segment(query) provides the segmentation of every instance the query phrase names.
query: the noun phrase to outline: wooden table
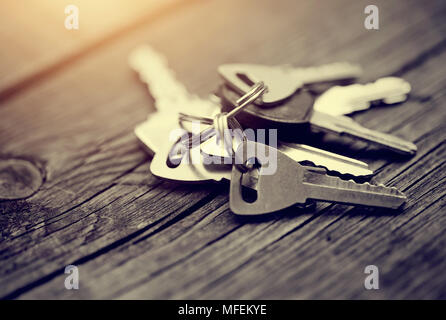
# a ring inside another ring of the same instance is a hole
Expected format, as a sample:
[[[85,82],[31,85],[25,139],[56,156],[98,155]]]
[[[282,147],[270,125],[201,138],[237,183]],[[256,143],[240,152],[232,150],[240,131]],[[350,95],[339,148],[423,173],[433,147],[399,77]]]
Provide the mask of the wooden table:
[[[67,31],[64,27],[64,1],[28,1],[26,5],[12,0],[1,3],[0,100],[0,183],[10,199],[0,200],[0,296],[4,298],[44,298],[67,299],[109,298],[265,298],[270,299],[331,298],[377,299],[388,298],[446,298],[445,171],[445,110],[446,6],[444,1],[373,1],[379,8],[380,30],[365,30],[364,25],[366,1],[266,1],[262,0],[168,1],[74,1],[80,8],[80,30]],[[357,62],[365,68],[361,83],[390,75],[405,77],[414,88],[407,103],[389,107],[379,107],[354,115],[355,119],[367,127],[399,136],[416,143],[419,152],[414,157],[401,159],[363,150],[354,155],[367,162],[376,173],[373,181],[396,187],[408,194],[408,200],[402,212],[319,203],[315,210],[288,209],[281,213],[255,218],[240,218],[228,209],[228,184],[187,185],[159,180],[149,173],[150,158],[139,146],[132,129],[155,110],[153,99],[128,66],[128,54],[136,45],[148,43],[166,56],[171,66],[190,91],[205,97],[221,83],[216,71],[217,65],[230,62],[244,62],[306,66],[338,61]],[[366,290],[364,267],[375,264],[380,270],[380,290]],[[65,290],[66,265],[76,265],[79,270],[79,290]],[[39,189],[26,199],[14,199],[24,192]]]

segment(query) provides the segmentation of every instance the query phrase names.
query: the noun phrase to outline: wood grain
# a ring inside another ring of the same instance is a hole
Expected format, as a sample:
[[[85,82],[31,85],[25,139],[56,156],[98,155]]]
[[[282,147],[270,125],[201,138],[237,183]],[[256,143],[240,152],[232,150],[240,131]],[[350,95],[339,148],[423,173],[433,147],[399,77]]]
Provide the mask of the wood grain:
[[[45,168],[47,179],[39,192],[27,200],[1,202],[0,296],[14,298],[318,298],[444,297],[444,279],[441,275],[443,249],[441,209],[444,203],[444,124],[446,116],[443,106],[445,83],[441,65],[444,56],[445,6],[438,2],[405,1],[403,5],[379,1],[382,29],[376,33],[363,29],[363,2],[334,1],[329,3],[284,1],[279,4],[266,1],[215,1],[182,7],[172,15],[138,28],[66,65],[24,92],[0,103],[0,143],[4,154],[31,157]],[[369,152],[358,154],[379,172],[375,181],[390,183],[406,191],[411,198],[405,210],[397,215],[389,212],[320,203],[315,211],[302,212],[294,208],[267,217],[244,219],[235,216],[227,209],[227,185],[188,186],[160,181],[149,174],[147,156],[142,152],[132,132],[132,127],[145,118],[148,111],[153,110],[153,102],[127,66],[126,60],[131,48],[142,42],[149,42],[166,55],[172,67],[190,90],[204,96],[216,88],[219,82],[215,70],[220,63],[245,61],[272,64],[288,63],[307,65],[343,60],[361,63],[365,70],[363,82],[388,74],[403,76],[413,85],[413,94],[407,103],[392,107],[378,107],[354,116],[358,121],[371,128],[393,133],[417,143],[420,152],[412,159],[382,158]],[[382,265],[384,290],[374,293],[363,290],[363,270],[366,264]],[[79,292],[63,289],[63,268],[69,264],[79,265],[81,281]]]

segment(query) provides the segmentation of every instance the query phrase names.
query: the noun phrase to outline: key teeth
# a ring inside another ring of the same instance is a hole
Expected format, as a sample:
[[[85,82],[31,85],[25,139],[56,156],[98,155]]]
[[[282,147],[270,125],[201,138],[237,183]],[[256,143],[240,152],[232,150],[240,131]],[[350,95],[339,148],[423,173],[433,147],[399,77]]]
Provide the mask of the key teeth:
[[[357,175],[350,173],[344,172],[344,173],[336,170],[330,169],[325,166],[317,164],[309,160],[304,160],[306,161],[299,161],[300,164],[306,167],[310,167],[324,169],[326,175],[339,178],[344,181],[352,180],[353,182],[361,184],[365,182],[365,179],[371,179],[372,175],[373,174],[365,175]]]
[[[377,184],[373,184],[367,181],[360,183],[359,183],[353,179],[345,180],[340,177],[336,177],[344,181],[350,183],[365,185],[367,189],[367,190],[374,191],[377,189],[389,194],[390,195],[401,196],[405,198],[405,195],[398,188],[394,187],[388,187],[386,186],[382,183]]]
[[[406,197],[404,193],[399,190],[398,188],[394,187],[389,187],[390,190],[396,195],[398,195]]]
[[[405,197],[404,193],[402,193],[399,189],[395,187],[391,187],[385,186],[385,185],[381,183],[377,185],[373,185],[368,183],[370,186],[375,187],[386,189],[388,193],[394,195],[399,196],[403,196]]]
[[[393,193],[398,194],[402,194],[402,193],[398,188],[394,187],[389,187],[382,183],[377,184],[373,184],[368,181],[364,181],[364,182],[358,184],[362,184],[372,189],[377,187],[386,189]],[[353,179],[349,179],[348,182],[359,183]]]
[[[342,182],[343,181],[350,183],[365,185],[368,190],[372,190],[377,188],[386,190],[388,193],[398,195],[404,195],[398,188],[394,187],[389,187],[382,183],[377,184],[373,184],[368,181],[359,182],[353,179],[342,179],[344,178],[338,176],[334,176],[335,178],[339,178]]]

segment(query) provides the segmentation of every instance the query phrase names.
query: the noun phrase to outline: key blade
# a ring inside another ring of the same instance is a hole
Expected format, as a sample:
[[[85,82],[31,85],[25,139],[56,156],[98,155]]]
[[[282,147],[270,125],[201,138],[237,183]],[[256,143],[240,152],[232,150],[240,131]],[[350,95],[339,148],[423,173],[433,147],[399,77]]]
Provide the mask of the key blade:
[[[139,76],[141,81],[147,85],[156,103],[157,110],[168,110],[173,106],[180,105],[178,101],[186,100],[190,101],[193,97],[187,90],[184,85],[177,80],[174,73],[169,67],[165,57],[147,45],[143,45],[133,50],[129,57],[129,65]]]
[[[215,110],[219,109],[218,104],[208,99],[201,99],[198,95],[190,93],[185,86],[185,85],[178,81],[173,70],[169,68],[166,58],[148,45],[143,45],[133,50],[129,57],[129,64],[133,70],[139,74],[141,81],[147,85],[150,92],[155,100],[155,104],[158,111],[192,112],[204,116],[215,114]]]
[[[406,100],[411,88],[410,84],[402,78],[392,77],[387,77],[379,79],[372,83],[366,84],[355,84],[347,86],[336,86],[329,89],[316,99],[314,106],[315,110],[332,115],[343,115],[363,110],[369,108],[371,103],[379,101],[386,104],[393,104],[402,102]]]
[[[292,69],[292,75],[295,80],[301,82],[306,85],[311,84],[329,82],[349,79],[353,79],[359,77],[362,73],[362,69],[360,65],[352,63],[346,62],[335,62],[317,66],[302,68],[296,68]]]
[[[137,126],[134,131],[135,134],[142,143],[148,153],[152,155],[162,149],[172,130],[179,128],[178,119],[179,112],[185,112],[193,115],[211,117],[220,112],[219,100],[212,96],[207,99],[202,99],[197,95],[189,93],[184,85],[176,79],[174,72],[169,67],[166,58],[148,45],[143,45],[133,50],[129,57],[129,64],[139,75],[141,79],[148,87],[150,92],[155,100],[155,104],[158,111],[149,115],[147,121]],[[192,123],[183,123],[184,128],[190,132],[194,130]]]
[[[305,187],[307,197],[311,199],[348,204],[354,204],[395,209],[400,208],[407,198],[404,194],[394,187],[385,187],[383,184],[378,186],[367,183],[359,184],[352,181],[346,181],[336,177],[326,175],[316,171],[305,169],[303,177],[303,183]]]
[[[370,143],[377,145],[403,155],[414,155],[418,149],[413,143],[392,135],[383,133],[366,128],[357,123],[352,119],[346,116],[332,116],[318,111],[314,111],[310,121],[312,125],[323,131],[334,133],[338,135],[344,135],[354,139],[358,139]]]
[[[373,171],[369,167],[367,163],[351,158],[343,156],[330,152],[309,146],[306,145],[281,142],[280,141],[278,149],[297,162],[308,161],[312,162],[314,165],[323,167],[330,171],[334,171],[340,174],[347,174],[359,177],[367,177],[373,175]]]
[[[279,141],[277,148],[279,150],[297,162],[310,162],[316,166],[321,166],[328,170],[341,175],[352,175],[356,177],[368,177],[374,174],[370,169],[367,163],[351,158],[340,155],[306,145],[285,142]],[[227,160],[232,161],[226,147],[224,147],[221,143],[217,143],[217,139],[215,136],[204,142],[201,146],[202,153],[211,157],[219,157],[227,161]],[[235,136],[233,143],[234,149],[235,151],[242,141],[240,137]]]

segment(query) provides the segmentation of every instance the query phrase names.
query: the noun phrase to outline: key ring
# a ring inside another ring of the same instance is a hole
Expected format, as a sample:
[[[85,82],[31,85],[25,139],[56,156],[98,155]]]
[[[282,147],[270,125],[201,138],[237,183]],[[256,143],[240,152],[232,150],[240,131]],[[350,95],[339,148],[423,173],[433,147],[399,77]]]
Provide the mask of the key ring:
[[[195,121],[202,120],[203,124],[212,125],[211,130],[205,130],[201,137],[205,136],[206,138],[201,140],[204,142],[216,134],[217,142],[221,139],[228,155],[232,155],[232,158],[235,159],[235,153],[233,140],[233,136],[230,134],[228,129],[231,129],[233,132],[241,142],[247,141],[247,138],[240,123],[234,118],[228,118],[226,112],[219,113],[213,118],[208,118],[190,115],[185,115],[181,117],[180,121]],[[187,147],[191,148],[197,145],[194,144],[188,143]]]
[[[243,142],[247,141],[247,137],[243,131],[243,129],[239,122],[234,118],[228,118],[226,113],[220,113],[215,117],[214,122],[214,126],[218,135],[217,136],[217,143],[219,137],[224,148],[227,153],[232,159],[232,163],[238,164],[234,161],[235,157],[234,142],[233,138],[239,138],[243,144]],[[229,129],[232,129],[233,135],[230,133]]]
[[[268,90],[263,82],[259,82],[254,85],[251,88],[247,93],[236,101],[237,106],[228,113],[219,113],[213,118],[192,115],[180,112],[179,115],[179,122],[187,121],[189,122],[198,121],[211,127],[204,129],[198,134],[193,134],[190,138],[183,142],[186,147],[190,149],[208,140],[214,136],[216,132],[221,131],[227,125],[221,125],[218,121],[224,121],[226,123],[231,120],[231,125],[241,128],[240,124],[238,122],[234,117],[245,108],[256,100]]]

